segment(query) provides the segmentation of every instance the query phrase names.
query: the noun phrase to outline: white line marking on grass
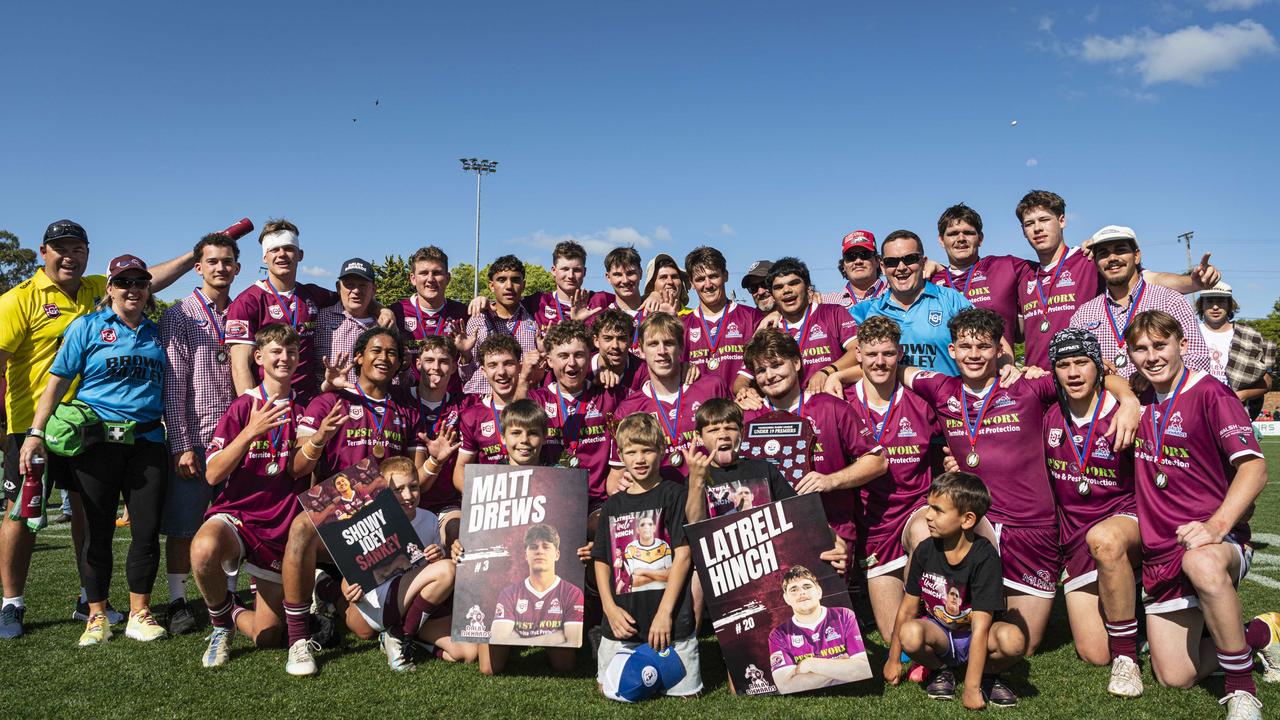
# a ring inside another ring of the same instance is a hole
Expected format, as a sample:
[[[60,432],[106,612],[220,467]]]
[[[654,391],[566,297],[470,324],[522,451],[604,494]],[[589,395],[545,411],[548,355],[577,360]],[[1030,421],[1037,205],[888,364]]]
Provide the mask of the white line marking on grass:
[[[1260,575],[1249,574],[1245,578],[1261,585],[1275,589],[1280,589],[1280,581],[1278,581],[1268,577]]]
[[[1252,533],[1251,538],[1270,545],[1280,545],[1280,535],[1269,533]]]

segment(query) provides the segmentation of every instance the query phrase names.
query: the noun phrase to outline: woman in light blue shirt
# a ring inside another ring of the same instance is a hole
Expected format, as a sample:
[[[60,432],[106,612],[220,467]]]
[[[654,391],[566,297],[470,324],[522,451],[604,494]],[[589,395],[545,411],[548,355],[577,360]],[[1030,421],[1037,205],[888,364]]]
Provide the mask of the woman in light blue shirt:
[[[99,309],[70,323],[52,366],[49,381],[37,407],[31,431],[21,450],[20,465],[25,470],[33,456],[45,454],[43,431],[50,416],[76,380],[80,383],[75,397],[91,407],[104,422],[106,438],[70,460],[82,496],[87,537],[79,563],[91,615],[78,644],[84,646],[105,643],[112,635],[105,610],[113,566],[112,548],[118,502],[122,494],[130,517],[131,539],[126,566],[130,597],[130,612],[125,636],[142,641],[164,638],[165,632],[150,614],[150,596],[159,565],[159,523],[167,482],[168,455],[164,442],[162,393],[165,355],[158,341],[158,327],[143,314],[153,303],[150,290],[151,277],[143,260],[128,254],[111,260],[106,297]]]

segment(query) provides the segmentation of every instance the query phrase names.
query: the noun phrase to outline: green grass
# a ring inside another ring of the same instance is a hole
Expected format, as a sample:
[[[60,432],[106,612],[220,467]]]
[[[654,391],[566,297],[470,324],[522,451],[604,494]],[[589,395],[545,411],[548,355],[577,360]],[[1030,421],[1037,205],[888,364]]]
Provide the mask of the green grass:
[[[284,674],[285,650],[255,651],[238,637],[229,666],[213,671],[200,668],[199,659],[205,644],[201,635],[189,635],[144,645],[118,635],[107,646],[80,650],[75,644],[83,624],[69,620],[76,587],[67,530],[61,525],[40,533],[27,592],[29,633],[25,638],[0,644],[0,677],[6,689],[6,715],[17,718],[80,717],[189,717],[206,719],[242,716],[346,716],[401,713],[422,717],[465,718],[531,716],[570,718],[608,715],[738,718],[967,717],[959,703],[930,702],[912,682],[890,689],[873,680],[820,696],[736,698],[726,690],[721,654],[713,638],[702,642],[704,696],[696,700],[664,699],[634,707],[601,700],[594,689],[594,662],[584,658],[574,678],[546,676],[540,653],[531,652],[516,660],[506,676],[484,679],[474,667],[428,662],[406,676],[391,673],[374,643],[348,641],[344,648],[321,653],[321,674],[301,680]],[[1188,692],[1157,687],[1144,657],[1145,697],[1125,702],[1105,695],[1107,669],[1087,666],[1075,658],[1060,600],[1042,652],[1010,673],[1009,680],[1022,699],[1018,707],[1000,714],[1036,718],[1213,718],[1223,716],[1217,701],[1222,680],[1212,678]],[[1262,495],[1253,522],[1257,550],[1253,574],[1240,589],[1246,618],[1280,604],[1280,462],[1270,462],[1268,488]],[[123,560],[126,544],[118,541],[115,605],[125,606]],[[1280,707],[1280,686],[1260,686],[1260,697],[1272,714]],[[872,635],[872,664],[878,671],[885,654]],[[1263,444],[1269,455],[1280,458],[1280,440]],[[163,567],[155,595],[157,607],[164,601]]]

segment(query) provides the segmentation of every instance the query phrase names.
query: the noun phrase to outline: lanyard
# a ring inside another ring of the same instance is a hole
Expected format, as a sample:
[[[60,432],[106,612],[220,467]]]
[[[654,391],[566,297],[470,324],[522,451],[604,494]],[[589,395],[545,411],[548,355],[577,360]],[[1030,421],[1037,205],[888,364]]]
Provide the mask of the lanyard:
[[[283,435],[285,426],[284,425],[269,430],[269,440],[271,448],[271,458],[277,457],[280,444],[280,440]],[[265,385],[260,385],[258,389],[264,408],[267,404],[267,394],[265,389]],[[290,399],[290,405],[289,416],[292,420],[292,404]]]
[[[362,401],[372,418],[377,439],[383,436],[383,430],[387,417],[390,413],[390,406],[384,398],[384,413],[379,413],[375,411],[376,405],[368,397],[357,382],[355,387],[362,400]]]
[[[636,314],[633,319],[634,326],[633,333],[633,337],[631,342],[631,346],[633,349],[638,346],[640,329],[641,324],[644,319],[644,311],[642,307]]]
[[[284,299],[276,289],[269,279],[263,280],[272,293],[283,312],[288,318],[291,326],[297,329],[297,313],[291,309],[290,304],[285,303]],[[295,293],[294,302],[298,301],[295,287]]]
[[[499,414],[496,408],[496,404],[491,395],[488,403],[486,403],[490,408],[500,448],[501,448],[503,455],[507,455],[507,451],[503,437],[503,430]]]
[[[799,336],[797,340],[802,359],[804,356],[804,352],[806,343],[809,318],[813,306],[811,303],[806,305],[805,313],[799,327]],[[791,327],[783,317],[782,322],[783,327],[789,334],[791,331]]]
[[[716,330],[713,336],[701,308],[698,311],[699,320],[706,336],[710,351],[710,355],[714,356],[716,354],[722,333],[723,328],[730,308],[729,304],[726,304],[716,325]]]
[[[216,333],[220,345],[225,345],[225,331],[217,321],[212,302],[197,288],[192,292],[199,300],[204,311]]]
[[[1106,398],[1106,393],[1104,389],[1097,399],[1097,403],[1088,427],[1083,446],[1077,446],[1074,439],[1074,423],[1064,414],[1063,418],[1068,440],[1074,456],[1077,460],[1080,471],[1083,474],[1088,464],[1089,456],[1089,450],[1093,441],[1097,421]]]
[[[1132,301],[1125,319],[1123,327],[1118,327],[1110,306],[1109,298],[1104,298],[1103,305],[1106,310],[1109,326],[1117,345],[1117,349],[1123,349],[1125,344],[1123,336],[1133,317],[1141,301],[1146,289],[1145,280],[1141,280],[1136,295]]]
[[[951,273],[949,268],[943,268],[943,274],[944,280],[948,286],[954,290],[960,291],[964,297],[968,298],[968,292],[976,267],[977,261],[965,272],[963,290],[956,288],[951,279]]]
[[[868,420],[868,424],[873,430],[873,435],[875,443],[879,445],[890,424],[894,411],[899,390],[896,379],[895,384],[890,396],[889,405],[883,417],[882,421],[878,424],[875,422],[870,405],[864,398],[865,392],[865,384],[864,386],[864,395],[858,395],[859,402],[861,403]]]
[[[796,415],[803,418],[804,414],[805,393],[802,387],[799,394]],[[765,401],[772,410],[777,411],[779,408],[770,399],[766,398]]]
[[[671,443],[672,451],[679,443],[679,430],[680,414],[682,403],[683,383],[678,389],[675,407],[675,418],[668,423],[668,417],[650,382],[647,387],[648,394],[658,412],[658,417]]]
[[[1048,321],[1048,299],[1045,297],[1043,283],[1038,277],[1035,281],[1036,293],[1044,316],[1044,320]],[[1060,258],[1050,279],[1049,290],[1051,293],[1058,281],[1060,274],[1064,270],[1068,252],[1065,248],[1063,254]]]
[[[983,397],[977,416],[971,424],[969,417],[969,403],[967,394],[962,386],[960,393],[962,400],[961,404],[967,433],[970,441],[971,450],[976,449],[977,438],[980,431],[981,422],[988,408],[988,403],[998,385],[998,380],[993,380],[992,384]]]
[[[1155,434],[1154,441],[1154,452],[1157,465],[1164,465],[1162,453],[1165,433],[1170,418],[1188,378],[1190,373],[1189,369],[1184,368],[1183,373],[1172,394],[1165,406],[1165,410],[1158,423],[1155,419],[1155,411],[1153,407],[1153,430]]]
[[[576,417],[582,402],[581,398],[575,401],[571,408],[561,392],[557,383],[556,390],[560,419],[562,438],[568,449],[571,453],[576,451],[578,444],[576,436],[581,428],[581,421],[575,429],[574,437],[570,438],[570,421]]]
[[[420,307],[417,296],[415,296],[411,301],[418,323],[418,328],[426,335],[424,316]],[[443,306],[440,311],[436,313],[432,313],[432,316],[435,321],[435,327],[431,335],[439,335],[443,333],[445,319],[442,315],[444,311]]]

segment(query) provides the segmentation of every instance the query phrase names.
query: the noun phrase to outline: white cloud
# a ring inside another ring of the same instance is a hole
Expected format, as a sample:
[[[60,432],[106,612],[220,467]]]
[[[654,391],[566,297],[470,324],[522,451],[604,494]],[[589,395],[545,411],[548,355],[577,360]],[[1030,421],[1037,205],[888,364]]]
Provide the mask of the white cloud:
[[[308,277],[317,278],[333,277],[333,272],[323,267],[314,265],[300,265],[298,269],[298,274]]]
[[[1265,0],[1210,0],[1206,3],[1206,7],[1209,11],[1216,12],[1242,11],[1251,9],[1265,2]]]
[[[1145,85],[1152,85],[1167,82],[1179,82],[1195,85],[1201,84],[1211,74],[1234,69],[1246,60],[1256,56],[1274,54],[1278,49],[1276,40],[1266,28],[1252,20],[1244,20],[1236,24],[1219,24],[1207,29],[1193,25],[1162,36],[1147,27],[1135,33],[1112,38],[1094,35],[1085,38],[1081,45],[1080,56],[1090,63],[1121,63],[1140,73]]]
[[[1054,19],[1050,16],[1046,15],[1041,17],[1039,20],[1038,27],[1041,32],[1052,32],[1054,24]]]
[[[566,241],[574,241],[581,245],[590,254],[604,254],[617,247],[629,245],[639,248],[647,248],[652,246],[655,239],[664,242],[671,241],[671,234],[667,228],[660,226],[653,231],[652,237],[642,233],[633,227],[609,227],[603,230],[587,234],[564,234],[554,235],[540,230],[527,237],[519,240],[542,248],[554,248],[556,244]]]
[[[1094,6],[1089,13],[1084,16],[1084,19],[1091,24],[1096,23],[1100,16],[1101,12],[1100,6]]]
[[[1038,160],[1034,157],[1026,160],[1026,167],[1031,168],[1035,168],[1038,164]]]
[[[718,235],[727,237],[736,235],[735,229],[727,223],[723,223],[717,231]]]

